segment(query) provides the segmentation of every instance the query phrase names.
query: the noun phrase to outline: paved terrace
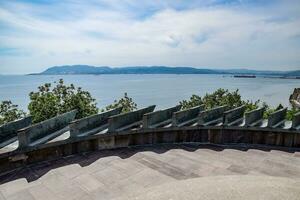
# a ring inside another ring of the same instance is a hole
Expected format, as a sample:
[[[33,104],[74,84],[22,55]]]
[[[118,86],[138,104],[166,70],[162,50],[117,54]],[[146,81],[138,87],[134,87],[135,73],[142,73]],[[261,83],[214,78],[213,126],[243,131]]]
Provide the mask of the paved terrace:
[[[15,199],[33,200],[40,199],[58,199],[142,199],[261,199],[300,199],[300,153],[286,151],[286,149],[272,150],[265,148],[251,149],[239,147],[232,148],[208,145],[162,145],[150,147],[123,148],[112,150],[99,151],[71,156],[51,161],[43,162],[18,170],[0,177],[2,184],[0,188],[0,199],[10,200]]]
[[[218,107],[208,110],[204,110],[204,106],[199,106],[186,110],[181,110],[178,106],[163,110],[153,112],[155,105],[128,113],[120,114],[120,108],[74,121],[76,110],[68,112],[37,124],[31,124],[30,117],[4,125],[0,127],[0,195],[0,199],[129,199],[265,199],[300,199],[300,113],[296,114],[292,121],[285,121],[286,107],[271,114],[267,120],[263,118],[264,109],[262,108],[246,113],[244,105],[230,110],[225,106]]]

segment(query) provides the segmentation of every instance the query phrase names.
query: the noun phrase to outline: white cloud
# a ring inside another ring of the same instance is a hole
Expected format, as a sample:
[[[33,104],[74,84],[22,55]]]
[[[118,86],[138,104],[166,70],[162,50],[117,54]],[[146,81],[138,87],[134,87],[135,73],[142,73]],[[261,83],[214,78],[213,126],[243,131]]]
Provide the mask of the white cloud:
[[[155,3],[142,4],[135,1],[127,1],[123,4],[119,1],[95,1],[89,4],[84,4],[80,1],[70,1],[66,3],[60,3],[47,5],[19,3],[0,5],[0,25],[5,25],[5,30],[0,30],[0,73],[17,73],[14,69],[18,68],[18,73],[38,72],[52,65],[81,64],[118,66],[155,65],[188,66],[219,68],[237,68],[244,67],[256,69],[297,69],[300,65],[300,21],[298,12],[300,9],[296,1],[280,1],[271,5],[267,4],[252,5],[248,4],[236,4],[232,5],[222,4],[215,5],[216,1],[211,1],[212,5],[204,1],[198,1],[197,6],[193,7],[194,1],[189,5],[177,3],[176,7],[167,1],[154,1]],[[147,8],[157,10],[147,12]],[[139,9],[138,14],[135,14],[135,9]],[[181,6],[184,9],[175,9]],[[262,10],[263,5],[267,10]],[[5,52],[7,48],[12,50]]]

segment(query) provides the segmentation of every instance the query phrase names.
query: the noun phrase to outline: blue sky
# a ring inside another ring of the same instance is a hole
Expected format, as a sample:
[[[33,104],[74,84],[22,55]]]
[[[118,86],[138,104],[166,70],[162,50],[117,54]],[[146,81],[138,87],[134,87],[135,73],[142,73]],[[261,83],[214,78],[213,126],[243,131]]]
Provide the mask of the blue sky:
[[[150,0],[146,1],[136,0],[85,0],[54,0],[50,1],[42,0],[0,0],[0,74],[20,74],[42,71],[48,67],[56,65],[85,64],[99,66],[130,66],[147,65],[188,66],[210,68],[240,68],[274,70],[289,70],[300,69],[300,0],[294,0],[164,0]]]

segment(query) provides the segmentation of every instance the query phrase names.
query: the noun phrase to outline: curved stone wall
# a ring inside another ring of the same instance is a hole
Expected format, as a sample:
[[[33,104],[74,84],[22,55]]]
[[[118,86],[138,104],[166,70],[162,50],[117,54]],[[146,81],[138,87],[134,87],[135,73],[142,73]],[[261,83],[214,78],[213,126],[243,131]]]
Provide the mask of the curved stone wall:
[[[271,147],[285,147],[298,151],[300,147],[300,113],[296,114],[293,121],[285,121],[286,109],[279,110],[272,114],[267,121],[262,118],[264,109],[259,109],[246,113],[243,106],[230,110],[225,107],[219,107],[209,110],[203,110],[203,106],[193,108],[183,111],[178,111],[179,107],[163,110],[153,112],[154,106],[149,107],[128,113],[119,114],[120,108],[116,110],[101,114],[70,122],[71,130],[67,122],[74,117],[74,111],[61,115],[41,123],[43,129],[35,130],[38,125],[33,125],[20,131],[19,136],[33,138],[31,134],[38,131],[40,136],[38,141],[32,141],[30,146],[23,145],[14,150],[0,154],[0,174],[17,168],[43,161],[84,152],[125,147],[163,144],[186,143],[214,144],[231,145],[235,144],[258,145],[267,145]],[[55,129],[54,134],[50,128],[57,119],[64,122],[61,130]],[[58,133],[67,136],[58,140],[49,142],[47,138],[52,138],[52,135],[58,136]],[[185,116],[180,118],[180,123],[173,123],[180,116]],[[32,130],[25,134],[23,130]],[[152,126],[143,127],[145,123]],[[151,119],[154,116],[158,118],[155,120]],[[75,127],[74,123],[81,124]]]
[[[227,144],[227,145],[234,144],[266,145],[280,147],[286,147],[298,151],[300,147],[300,135],[299,131],[282,131],[269,129],[228,127],[184,127],[176,128],[160,128],[152,130],[126,131],[125,132],[97,135],[92,135],[82,138],[74,139],[70,139],[44,144],[24,150],[17,150],[0,155],[0,172],[8,171],[20,167],[38,162],[52,159],[56,159],[61,157],[84,152],[125,147],[150,145],[180,143]]]

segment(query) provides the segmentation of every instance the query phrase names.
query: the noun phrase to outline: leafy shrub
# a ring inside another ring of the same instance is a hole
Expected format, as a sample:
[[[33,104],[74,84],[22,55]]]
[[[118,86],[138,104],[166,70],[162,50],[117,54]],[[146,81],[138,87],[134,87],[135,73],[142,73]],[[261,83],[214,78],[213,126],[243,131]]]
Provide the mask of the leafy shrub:
[[[72,110],[77,109],[76,119],[82,118],[90,115],[98,113],[98,109],[96,106],[95,99],[92,98],[91,94],[87,91],[82,90],[80,87],[76,88],[73,84],[65,85],[63,80],[61,78],[58,83],[52,88],[50,82],[38,87],[38,92],[32,92],[29,94],[30,98],[30,102],[28,108],[32,117],[33,122],[35,123],[54,117],[58,115]]]
[[[4,124],[8,122],[16,120],[22,118],[26,116],[26,113],[18,108],[18,106],[11,103],[13,102],[9,101],[2,101],[0,104],[0,125]]]
[[[110,104],[111,105],[106,106],[106,108],[101,111],[108,110],[114,109],[118,107],[122,107],[122,111],[120,112],[124,113],[132,111],[137,109],[137,105],[133,100],[133,99],[129,97],[127,93],[124,93],[124,97],[122,97],[122,98],[118,100],[114,100],[114,103]]]
[[[239,95],[239,90],[236,90],[232,92],[229,92],[231,91],[220,88],[214,92],[210,94],[206,94],[203,98],[195,94],[191,96],[189,100],[184,100],[179,103],[182,107],[182,109],[186,109],[203,104],[204,104],[206,109],[209,109],[218,106],[226,105],[230,108],[239,107],[237,106],[245,105],[247,111],[252,110],[258,108],[259,102],[259,100],[253,103],[252,101],[246,100],[242,100],[240,93]]]

